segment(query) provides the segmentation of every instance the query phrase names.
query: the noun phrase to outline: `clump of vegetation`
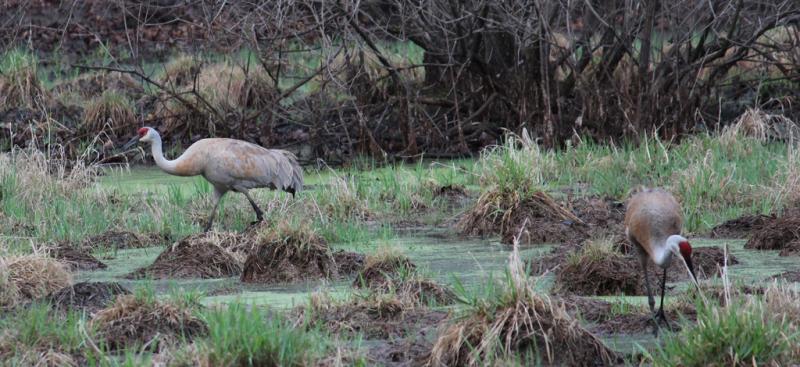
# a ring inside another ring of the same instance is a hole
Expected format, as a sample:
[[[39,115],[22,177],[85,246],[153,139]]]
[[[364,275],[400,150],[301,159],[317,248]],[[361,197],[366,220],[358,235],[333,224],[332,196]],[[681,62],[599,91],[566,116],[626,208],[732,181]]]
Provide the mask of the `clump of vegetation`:
[[[333,83],[337,90],[345,90],[359,98],[363,98],[373,101],[377,98],[386,98],[391,95],[406,92],[402,83],[406,83],[409,87],[421,84],[424,77],[424,68],[413,66],[414,62],[407,56],[386,48],[380,50],[381,54],[390,65],[389,67],[383,64],[375,51],[365,46],[352,49],[344,49],[323,62],[327,62],[328,72],[317,78],[320,85]],[[394,70],[396,74],[392,75],[390,68]],[[396,81],[395,76],[400,79]]]
[[[800,337],[798,333],[800,322],[797,305],[800,301],[798,294],[795,290],[776,286],[771,286],[762,297],[744,297],[726,301],[724,306],[713,302],[697,305],[697,322],[684,329],[679,333],[667,336],[663,344],[650,358],[655,366],[671,366],[676,365],[695,366],[718,365],[785,365],[800,362]]]
[[[552,154],[541,151],[539,147],[524,131],[522,137],[508,135],[503,145],[490,148],[483,152],[476,166],[482,192],[474,206],[457,224],[462,233],[469,235],[501,234],[504,242],[510,244],[518,233],[523,232],[522,243],[542,243],[567,242],[582,236],[586,228],[580,228],[584,223],[570,211],[558,203],[543,190],[545,183],[545,174],[555,167]],[[527,223],[526,228],[522,227],[522,223]]]
[[[769,220],[767,223],[753,233],[752,236],[745,245],[745,248],[751,249],[770,250],[781,250],[792,247],[792,242],[800,239],[800,212],[792,212],[784,216]]]
[[[128,277],[135,278],[149,277],[156,279],[189,278],[200,278],[205,279],[238,276],[242,273],[244,255],[234,253],[231,249],[236,245],[241,236],[230,233],[200,233],[185,238],[166,248],[155,260],[152,264],[131,273]]]
[[[100,97],[104,94],[110,92],[123,95],[127,98],[135,100],[144,95],[144,89],[142,83],[133,78],[130,74],[118,72],[109,72],[99,71],[97,72],[89,72],[83,73],[74,78],[58,82],[53,86],[52,91],[60,101],[72,104],[81,104],[87,99],[91,99]]]
[[[455,297],[451,290],[425,277],[417,270],[415,265],[404,255],[394,248],[388,247],[383,247],[376,252],[365,257],[364,266],[358,273],[353,283],[354,287],[363,287],[382,294],[392,294],[404,302],[419,304],[428,304],[433,303],[442,304],[451,303]]]
[[[47,300],[53,308],[64,312],[68,312],[72,310],[86,313],[92,315],[101,310],[109,306],[117,296],[131,294],[128,290],[116,282],[80,282],[68,287],[66,287],[47,296]]]
[[[522,232],[522,243],[556,243],[573,241],[586,236],[586,229],[582,220],[558,203],[546,193],[541,191],[525,194],[525,193],[501,191],[488,191],[481,195],[472,209],[464,216],[460,220],[457,225],[462,233],[469,235],[476,235],[501,234],[504,243],[511,243],[516,235]]]
[[[404,255],[398,250],[392,247],[384,246],[374,253],[370,254],[365,257],[364,266],[362,270],[358,272],[354,285],[358,287],[360,286],[371,287],[390,281],[394,277],[410,274],[416,271],[416,266]]]
[[[316,330],[303,330],[279,314],[266,314],[261,308],[235,303],[222,308],[215,309],[205,314],[204,318],[208,324],[208,335],[197,340],[192,344],[176,353],[175,364],[181,366],[230,366],[245,365],[268,366],[308,366],[323,358],[331,347],[331,343],[325,334]]]
[[[351,336],[360,335],[367,339],[383,339],[409,336],[420,328],[430,328],[442,321],[446,316],[446,312],[431,310],[397,294],[389,293],[382,293],[363,295],[357,295],[350,298],[341,300],[335,299],[326,293],[316,293],[311,296],[309,304],[296,310],[298,322],[309,328],[324,328],[335,334]]]
[[[204,321],[194,316],[190,305],[176,300],[167,301],[157,300],[150,291],[140,291],[132,295],[124,295],[117,298],[113,305],[98,312],[91,320],[89,324],[97,332],[97,336],[110,350],[117,350],[138,347],[145,347],[152,350],[158,350],[163,343],[171,344],[184,339],[190,340],[195,337],[205,335],[208,331],[208,326]]]
[[[274,83],[263,67],[254,65],[248,67],[244,67],[225,62],[210,65],[201,69],[197,83],[201,93],[206,97],[213,106],[221,111],[229,111],[240,107],[256,108],[269,102],[274,98],[276,91]]]
[[[84,109],[83,125],[81,127],[82,131],[88,134],[98,134],[105,131],[109,136],[115,137],[130,134],[125,128],[133,128],[136,124],[136,118],[132,102],[123,93],[113,90],[105,90],[103,94],[88,101]]]
[[[353,256],[342,251],[335,253],[329,247],[326,240],[306,221],[297,221],[283,220],[274,225],[266,224],[257,228],[253,234],[253,246],[244,264],[241,281],[251,283],[276,283],[312,279],[329,278],[341,275],[340,270],[352,270],[358,267],[350,263],[363,261],[363,257]]]
[[[108,266],[87,252],[84,252],[77,248],[73,247],[68,244],[60,244],[46,249],[49,256],[58,260],[66,266],[68,270],[72,271],[81,270],[81,271],[103,269]]]
[[[15,108],[26,108],[33,109],[47,104],[49,98],[37,75],[37,69],[38,61],[34,54],[19,49],[15,49],[4,53],[0,59],[0,68],[3,72],[0,75],[0,111],[9,110]]]
[[[326,220],[329,219],[333,221],[351,221],[364,220],[368,219],[371,215],[367,202],[359,195],[357,185],[353,180],[334,174],[324,188],[316,196],[315,201],[323,214],[327,216]]]
[[[619,252],[615,248],[613,242],[608,239],[595,239],[586,242],[580,250],[567,256],[566,260],[556,272],[555,286],[558,291],[583,295],[604,295],[625,294],[629,295],[640,294],[640,277],[638,267],[632,267],[633,263],[629,261]]]
[[[30,307],[23,308],[14,313],[9,313],[0,318],[0,360],[10,365],[43,366],[78,366],[80,360],[96,360],[98,356],[86,346],[86,337],[91,337],[91,329],[83,328],[83,321],[77,312],[68,312],[62,315],[57,315],[50,312],[50,307],[46,304],[35,304]]]
[[[188,86],[192,85],[197,75],[198,76],[203,65],[203,61],[195,56],[185,54],[181,54],[176,57],[172,58],[169,62],[164,65],[163,73],[159,78],[159,82],[168,87],[175,87],[173,88]]]
[[[69,272],[56,260],[45,256],[33,254],[21,256],[11,256],[0,259],[0,282],[3,286],[0,290],[0,308],[9,308],[22,303],[38,299],[58,290],[71,284],[72,278]]]
[[[591,364],[599,362],[612,365],[617,357],[599,339],[584,329],[568,314],[563,305],[534,290],[534,280],[525,274],[516,241],[509,259],[509,265],[504,284],[495,288],[490,288],[492,294],[482,297],[462,297],[468,304],[469,308],[456,322],[446,327],[440,334],[434,345],[429,362],[433,365],[485,365],[523,355],[535,362],[553,364]],[[567,349],[571,353],[558,353]]]
[[[201,130],[207,134],[215,134],[218,127],[223,127],[224,121],[218,120],[227,118],[228,114],[242,113],[249,109],[260,108],[274,100],[276,91],[273,80],[261,66],[244,67],[227,62],[221,62],[203,67],[198,74],[195,84],[184,86],[180,92],[184,97],[184,101],[174,98],[167,98],[156,106],[154,114],[164,121],[164,135],[175,134],[190,134]]]

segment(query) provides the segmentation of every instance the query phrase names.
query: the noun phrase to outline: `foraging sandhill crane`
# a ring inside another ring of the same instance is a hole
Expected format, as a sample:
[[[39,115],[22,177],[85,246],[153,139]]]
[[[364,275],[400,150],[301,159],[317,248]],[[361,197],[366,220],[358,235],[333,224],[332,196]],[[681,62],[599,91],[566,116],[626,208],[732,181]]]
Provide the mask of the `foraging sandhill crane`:
[[[682,221],[682,210],[676,199],[669,193],[660,189],[647,189],[638,193],[631,198],[627,206],[624,222],[626,235],[637,250],[643,274],[651,312],[655,312],[655,300],[652,293],[648,276],[648,259],[663,269],[660,306],[658,312],[654,316],[668,325],[663,308],[667,269],[674,257],[680,258],[686,266],[695,285],[699,287],[692,262],[692,248],[688,240],[681,235]]]
[[[258,145],[236,139],[218,138],[201,139],[193,144],[179,157],[173,160],[167,160],[163,154],[161,136],[154,128],[143,127],[138,130],[138,135],[124,146],[123,150],[138,142],[151,143],[151,152],[158,167],[170,174],[180,176],[192,176],[201,175],[214,186],[214,205],[204,230],[206,232],[210,229],[222,197],[229,191],[235,191],[244,194],[254,209],[257,219],[255,223],[263,221],[263,213],[249,193],[248,189],[268,187],[273,190],[279,189],[294,195],[303,188],[303,172],[294,154],[285,150],[267,149]]]

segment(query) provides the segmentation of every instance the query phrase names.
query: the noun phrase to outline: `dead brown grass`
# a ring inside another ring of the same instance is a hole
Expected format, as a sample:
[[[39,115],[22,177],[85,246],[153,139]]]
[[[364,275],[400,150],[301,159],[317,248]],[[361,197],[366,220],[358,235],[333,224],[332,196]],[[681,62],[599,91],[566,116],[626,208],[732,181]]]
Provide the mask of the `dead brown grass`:
[[[383,247],[373,254],[367,255],[364,261],[364,266],[353,281],[353,286],[358,288],[364,287],[380,294],[392,294],[404,302],[422,305],[433,303],[440,304],[451,304],[455,299],[454,293],[448,288],[430,279],[426,278],[418,273],[415,265],[404,255],[396,250],[389,247]]]
[[[230,114],[240,113],[247,109],[261,108],[275,100],[277,93],[273,80],[261,66],[255,66],[248,69],[226,62],[222,62],[201,67],[195,84],[191,83],[183,87],[181,91],[191,106],[165,95],[157,103],[154,109],[155,117],[164,120],[164,135],[168,137],[172,133],[187,133],[196,132],[215,133],[220,117],[225,118]]]
[[[5,330],[0,336],[0,360],[5,362],[13,360],[13,364],[9,365],[45,367],[76,367],[80,365],[74,357],[57,349],[57,346],[49,347],[41,346],[33,347],[25,345],[16,341],[15,331]]]
[[[769,221],[758,230],[754,232],[752,236],[744,246],[748,249],[771,250],[780,250],[790,245],[791,242],[800,239],[800,213],[789,213],[786,215]]]
[[[352,335],[361,334],[368,339],[385,339],[406,337],[422,328],[431,328],[446,318],[446,311],[432,310],[418,305],[394,294],[378,294],[341,301],[333,299],[327,293],[313,293],[310,299],[310,304],[304,307],[300,307],[295,310],[299,323],[311,326],[321,326],[335,334],[343,334]]]
[[[9,110],[15,108],[25,108],[34,109],[47,103],[50,97],[49,94],[42,85],[36,74],[36,65],[32,63],[15,69],[4,71],[5,74],[0,75],[0,110]]]
[[[580,251],[568,255],[566,260],[556,272],[555,288],[559,292],[583,295],[608,295],[623,294],[632,295],[640,293],[640,277],[638,268],[631,268],[632,262],[626,259],[624,255],[615,250],[613,243],[607,239],[589,240]]]
[[[182,54],[172,59],[164,65],[163,75],[160,76],[159,81],[164,85],[172,87],[182,87],[192,85],[197,74],[198,76],[203,65],[202,60],[194,56]]]
[[[523,197],[517,192],[488,191],[482,194],[473,208],[459,220],[457,226],[462,234],[483,236],[493,234],[501,234],[503,243],[511,243],[514,237],[522,231],[521,242],[526,244],[574,242],[587,236],[587,229],[584,222],[567,209],[555,201],[546,193],[539,191],[527,197]],[[530,225],[523,229],[520,224],[527,221]]]
[[[77,103],[100,96],[105,93],[111,91],[123,94],[132,99],[137,99],[144,94],[143,83],[134,79],[131,75],[126,73],[98,71],[83,73],[74,78],[62,81],[54,85],[52,90],[55,95],[64,102]]]
[[[72,278],[68,271],[58,262],[54,259],[40,255],[13,256],[0,259],[0,284],[4,285],[0,290],[0,308],[9,308],[33,300],[38,299],[71,284]]]
[[[333,253],[326,242],[308,222],[292,223],[283,220],[275,225],[263,224],[253,233],[252,247],[247,252],[248,256],[244,264],[241,280],[248,283],[280,283],[311,279],[335,278],[342,275],[342,270],[349,270],[361,268],[345,262],[363,262],[363,256],[352,256],[344,252]]]
[[[150,350],[159,350],[163,343],[171,344],[183,338],[189,339],[207,333],[207,326],[203,321],[194,316],[190,310],[182,306],[156,300],[150,300],[132,295],[120,296],[111,307],[99,311],[90,321],[90,327],[95,328],[98,337],[105,341],[110,349],[116,350],[134,347],[140,347]]]
[[[534,281],[525,274],[518,250],[518,243],[516,240],[509,261],[509,287],[499,299],[487,300],[493,307],[477,307],[466,314],[461,319],[443,329],[432,349],[429,364],[434,366],[447,365],[474,366],[491,364],[513,355],[527,351],[537,354],[546,363],[560,365],[576,365],[613,364],[617,359],[614,352],[610,350],[596,337],[584,329],[567,312],[563,303],[555,302],[545,295],[537,293],[534,289]]]
[[[243,256],[230,250],[237,244],[241,236],[233,233],[220,233],[210,232],[191,235],[175,243],[160,254],[151,265],[137,270],[128,276],[132,278],[151,277],[155,279],[188,278],[200,278],[205,279],[237,276],[241,274],[244,260]]]
[[[16,150],[12,153],[0,153],[0,177],[5,177],[13,173],[16,179],[15,196],[17,203],[24,205],[32,210],[42,207],[41,203],[48,202],[54,197],[71,197],[96,179],[98,172],[97,167],[83,164],[80,160],[70,167],[56,156],[49,156],[48,153],[32,147],[20,150]],[[98,204],[104,204],[103,198],[98,198]]]
[[[800,138],[800,127],[788,118],[780,114],[770,114],[757,108],[748,108],[735,122],[724,129],[719,138],[724,142],[734,140],[741,136],[746,136],[754,138],[761,142],[765,142],[769,140],[791,140]]]
[[[112,137],[127,135],[131,129],[138,125],[134,110],[133,103],[123,94],[114,90],[106,90],[100,96],[93,98],[87,102],[84,109],[83,122],[80,130],[87,134],[97,134],[104,132]]]
[[[46,250],[49,256],[58,260],[70,271],[80,271],[104,269],[108,266],[89,253],[75,247],[73,247],[67,242],[47,248]]]

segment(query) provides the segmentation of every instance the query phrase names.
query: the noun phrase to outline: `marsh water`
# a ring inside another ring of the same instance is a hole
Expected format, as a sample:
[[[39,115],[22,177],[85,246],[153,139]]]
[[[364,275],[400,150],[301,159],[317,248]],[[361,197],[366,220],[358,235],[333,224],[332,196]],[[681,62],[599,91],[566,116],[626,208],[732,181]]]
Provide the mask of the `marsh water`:
[[[349,280],[308,282],[271,286],[243,284],[236,278],[156,281],[150,280],[129,280],[124,276],[136,269],[150,264],[165,247],[158,247],[101,252],[95,254],[108,265],[108,269],[78,274],[76,281],[115,281],[132,288],[147,282],[151,282],[159,294],[167,294],[175,290],[203,292],[202,303],[209,305],[235,301],[278,308],[289,308],[306,303],[311,292],[324,289],[333,295],[346,295],[351,289]],[[394,231],[392,235],[377,242],[359,244],[356,250],[366,253],[373,251],[379,246],[390,246],[400,249],[423,271],[435,279],[448,284],[461,283],[468,289],[485,284],[489,278],[503,278],[511,247],[500,243],[498,238],[466,239],[456,235],[451,229],[420,227]],[[747,284],[765,283],[770,276],[800,268],[796,257],[779,257],[777,251],[755,251],[744,249],[745,240],[692,239],[694,247],[713,246],[726,246],[740,263],[728,269],[731,281]],[[198,184],[199,178],[184,178],[169,176],[155,169],[138,169],[110,173],[101,180],[100,185],[127,192],[157,193],[170,187],[188,191]],[[631,351],[639,345],[646,346],[654,342],[652,334],[643,334],[604,338],[614,349]],[[550,244],[522,247],[521,254],[524,259],[534,258],[550,251]],[[646,304],[646,297],[613,296],[601,298],[611,301]],[[537,284],[545,292],[552,283],[552,276],[545,275]],[[309,177],[311,183],[320,183],[321,177]],[[353,245],[333,244],[334,248],[349,248]],[[686,283],[672,284],[678,289],[685,287]]]

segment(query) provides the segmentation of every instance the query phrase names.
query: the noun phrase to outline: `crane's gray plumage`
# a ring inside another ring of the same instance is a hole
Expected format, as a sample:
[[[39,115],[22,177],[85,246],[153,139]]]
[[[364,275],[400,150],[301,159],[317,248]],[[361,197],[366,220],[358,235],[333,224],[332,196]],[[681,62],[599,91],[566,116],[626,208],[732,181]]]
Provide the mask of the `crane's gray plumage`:
[[[216,138],[202,139],[193,144],[177,159],[170,161],[163,156],[161,137],[155,129],[144,127],[139,130],[138,141],[151,143],[153,156],[158,166],[167,173],[180,176],[190,176],[201,175],[214,186],[215,204],[205,230],[209,231],[221,198],[229,191],[236,191],[245,195],[256,213],[258,221],[263,220],[263,213],[250,195],[248,190],[255,188],[267,188],[281,190],[294,195],[303,189],[303,173],[295,155],[285,150],[267,149],[258,145],[236,139]]]

